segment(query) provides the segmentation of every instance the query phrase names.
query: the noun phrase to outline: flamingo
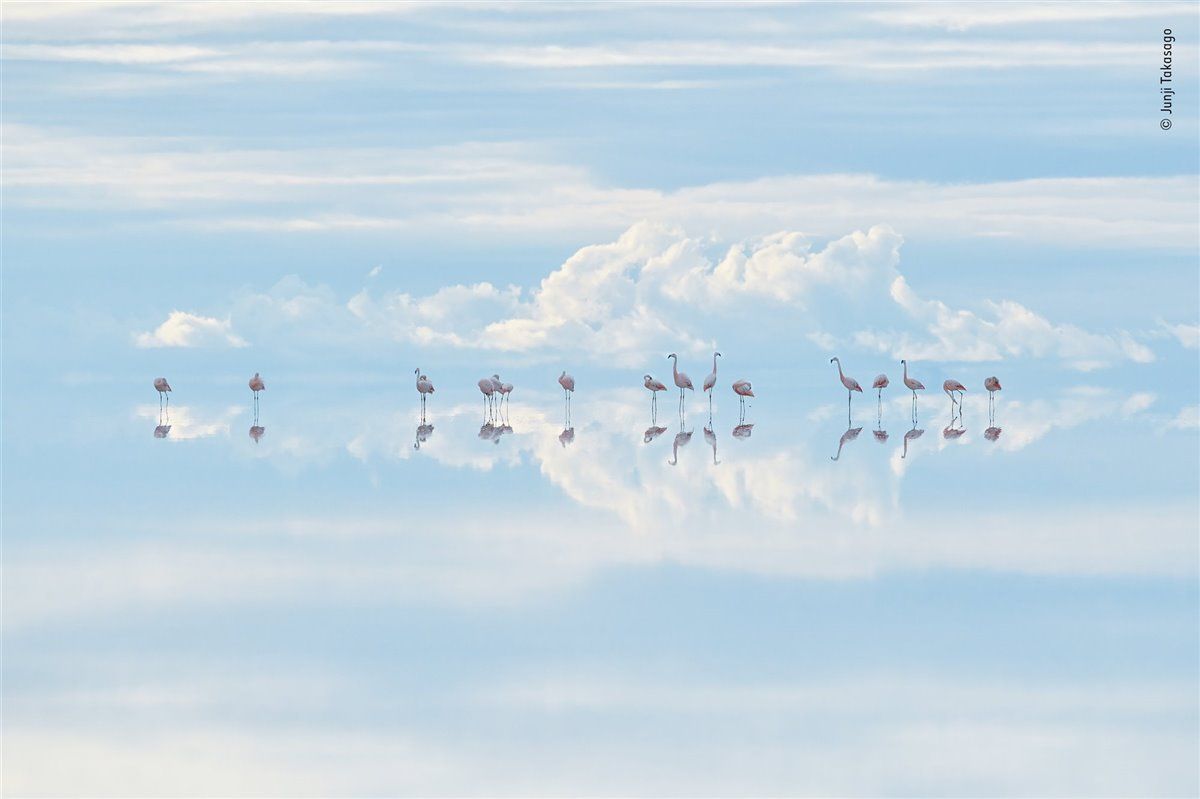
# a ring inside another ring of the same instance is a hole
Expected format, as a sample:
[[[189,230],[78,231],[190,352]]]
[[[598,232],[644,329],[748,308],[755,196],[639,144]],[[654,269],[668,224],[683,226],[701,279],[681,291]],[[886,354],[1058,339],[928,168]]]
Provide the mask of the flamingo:
[[[832,357],[830,363],[837,363],[840,382],[841,382],[848,392],[848,419],[849,421],[851,397],[854,391],[862,392],[860,384],[854,379],[845,375],[842,370],[842,366],[838,357]]]
[[[164,439],[169,435],[171,428],[171,424],[158,424],[154,431],[154,437],[157,439]]]
[[[740,408],[739,421],[744,420],[745,404],[745,398],[749,397],[754,399],[755,395],[753,392],[751,382],[744,380],[737,380],[732,385],[732,389],[739,397]]]
[[[956,391],[960,395],[957,403],[961,414],[961,394],[966,391],[965,386],[957,380],[951,379],[946,379],[943,384],[943,391],[951,398],[952,404],[952,412],[956,401],[954,395]]]
[[[732,431],[732,436],[738,440],[743,440],[748,439],[751,435],[754,424],[746,424],[738,424]]]
[[[265,433],[265,427],[256,424],[249,429],[249,437],[257,444],[261,439]]]
[[[847,442],[855,440],[861,432],[862,427],[856,428],[848,428],[842,435],[839,440],[837,454],[831,457],[831,461],[838,461],[843,447]]]
[[[684,390],[694,390],[694,386],[690,378],[685,373],[678,371],[678,356],[674,353],[667,355],[668,359],[673,359],[673,379],[674,383],[679,389],[679,411],[682,416],[684,409]]]
[[[492,406],[492,398],[495,392],[495,385],[491,378],[485,378],[480,379],[477,383],[478,387],[485,397],[485,411],[490,417]]]
[[[413,371],[417,377],[416,384],[415,384],[420,396],[422,411],[422,418],[424,415],[427,395],[434,393],[435,389],[433,385],[428,379],[426,375],[421,374],[419,367]]]
[[[717,358],[722,356],[720,352],[714,352],[713,359],[713,368],[711,373],[704,380],[702,390],[708,393],[710,409],[712,404],[712,390],[716,383],[717,375]]]
[[[558,382],[564,391],[564,398],[566,418],[568,425],[570,421],[570,399],[575,389],[575,379],[564,370],[558,378]]]
[[[570,444],[574,443],[575,433],[573,426],[563,430],[557,438],[564,449]]]
[[[169,407],[169,396],[166,396],[172,389],[167,380],[163,377],[154,378],[153,384],[159,395],[160,399],[160,411],[162,407],[164,395],[166,398],[166,402]]]
[[[904,368],[903,377],[903,382],[908,389],[913,392],[912,414],[915,419],[916,414],[917,396],[916,392],[919,390],[924,390],[925,386],[919,381],[914,378],[909,377],[907,371],[907,362],[903,358],[901,362]]]
[[[984,431],[984,438],[989,441],[995,442],[1000,436],[1002,432],[1002,428],[991,426]]]
[[[656,407],[656,400],[657,392],[666,390],[665,384],[646,373],[643,378],[645,388],[651,392],[652,400],[652,417]]]
[[[992,376],[985,379],[984,386],[989,394],[989,421],[994,422],[994,396],[995,392],[1000,391],[1002,387],[997,377]]]
[[[875,378],[871,387],[877,389],[877,395],[878,405],[881,411],[882,403],[881,395],[882,393],[882,389],[888,387],[890,383],[889,379],[886,374],[881,373],[875,377]]]
[[[946,440],[955,440],[962,436],[967,431],[962,427],[954,427],[952,422],[952,424],[943,429],[943,438]]]
[[[500,394],[500,401],[502,406],[507,402],[507,398],[513,389],[512,384],[501,382],[497,373],[492,376],[496,392]]]

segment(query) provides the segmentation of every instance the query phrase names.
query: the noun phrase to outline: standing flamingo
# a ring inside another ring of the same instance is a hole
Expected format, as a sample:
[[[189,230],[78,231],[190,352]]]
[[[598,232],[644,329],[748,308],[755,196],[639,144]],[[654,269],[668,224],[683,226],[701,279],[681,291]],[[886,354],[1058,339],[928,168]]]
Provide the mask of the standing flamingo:
[[[565,415],[567,426],[570,427],[570,404],[571,396],[575,389],[575,379],[564,370],[557,380],[564,391]]]
[[[954,393],[959,392],[959,398],[957,402],[960,415],[961,413],[961,399],[962,395],[966,390],[965,386],[957,380],[951,379],[946,379],[943,384],[943,390],[951,398],[952,404],[952,413],[956,402]]]
[[[877,398],[880,409],[882,400],[881,399],[882,389],[888,387],[890,383],[889,379],[886,374],[882,374],[877,375],[873,382],[872,387],[877,390]]]
[[[252,436],[256,443],[259,439],[253,435],[253,430],[259,425],[259,392],[265,389],[265,384],[259,373],[255,372],[252,378],[248,381],[248,385],[253,394],[253,419]]]
[[[492,377],[496,393],[499,394],[499,399],[501,410],[505,407],[508,397],[513,388],[512,384],[502,382],[499,378],[498,374],[494,374]]]
[[[744,380],[739,380],[732,383],[732,388],[735,394],[739,395],[739,421],[743,421],[745,413],[745,398],[749,397],[754,399],[755,395],[753,392],[751,382]]]
[[[678,356],[674,353],[667,355],[668,359],[673,359],[673,379],[674,383],[679,389],[679,412],[682,417],[684,411],[684,390],[694,390],[694,386],[690,378],[685,373],[678,371]]]
[[[657,392],[666,390],[665,384],[648,374],[644,375],[644,386],[651,392],[652,400],[652,421],[653,423],[656,411],[656,400]]]
[[[842,366],[838,357],[832,357],[830,363],[837,363],[840,382],[847,389],[848,395],[848,421],[850,417],[851,399],[853,391],[862,392],[860,384],[854,379],[845,375],[842,370]]]
[[[154,387],[157,391],[160,399],[160,412],[163,406],[163,398],[166,397],[166,403],[169,407],[169,396],[166,395],[173,390],[166,379],[162,377],[158,377],[153,382]]]
[[[919,381],[914,378],[909,377],[907,371],[907,362],[903,358],[901,362],[904,368],[903,375],[903,382],[908,389],[912,391],[913,396],[912,405],[912,416],[915,421],[916,417],[917,399],[917,390],[924,390],[925,386]]]
[[[481,392],[485,397],[485,413],[489,419],[492,414],[492,399],[495,392],[495,385],[491,378],[484,377],[480,379],[477,384]]]
[[[709,398],[710,412],[711,414],[712,398],[712,390],[716,383],[717,375],[717,358],[722,356],[720,352],[714,352],[713,359],[713,367],[712,371],[705,379],[703,383],[703,391],[708,393]]]
[[[989,422],[994,424],[994,396],[995,392],[1000,391],[1002,387],[997,377],[992,376],[985,379],[984,386],[989,394]]]
[[[419,367],[413,371],[417,375],[416,388],[420,394],[422,419],[425,417],[426,401],[427,395],[434,393],[435,389],[433,385],[428,379],[426,375],[421,374]]]

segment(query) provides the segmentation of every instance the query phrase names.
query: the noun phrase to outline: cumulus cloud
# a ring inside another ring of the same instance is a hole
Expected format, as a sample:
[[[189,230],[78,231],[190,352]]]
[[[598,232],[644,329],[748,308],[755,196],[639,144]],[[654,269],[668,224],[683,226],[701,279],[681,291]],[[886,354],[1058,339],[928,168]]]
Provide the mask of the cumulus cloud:
[[[953,309],[941,301],[922,298],[902,274],[891,282],[890,296],[909,318],[924,327],[921,334],[904,331],[859,331],[855,342],[866,348],[916,360],[995,361],[1010,357],[1056,357],[1077,369],[1090,370],[1126,360],[1147,364],[1155,359],[1154,352],[1125,331],[1109,334],[1092,333],[1070,324],[1052,322],[1021,304],[1012,300],[985,301],[983,315],[964,309]]]
[[[245,340],[233,333],[230,319],[220,319],[177,310],[173,310],[165,321],[152,331],[135,334],[135,344],[141,348],[178,347],[212,347],[216,346],[243,347],[248,344]]]
[[[572,354],[625,367],[671,350],[699,354],[716,345],[712,332],[748,328],[738,334],[763,338],[784,334],[804,339],[824,350],[843,344],[912,360],[997,361],[1012,357],[1053,358],[1078,369],[1092,369],[1124,361],[1150,363],[1156,355],[1126,330],[1101,333],[1050,320],[1013,299],[983,300],[978,310],[958,309],[919,294],[900,270],[902,237],[888,226],[879,225],[835,238],[821,246],[804,233],[785,231],[728,244],[688,234],[676,226],[647,221],[632,226],[614,241],[582,247],[533,287],[499,286],[489,282],[448,285],[422,296],[399,290],[380,291],[368,277],[365,287],[345,301],[327,286],[312,286],[291,275],[265,292],[239,295],[230,314],[239,327],[266,341],[294,335],[319,336],[322,341],[350,341],[373,337],[431,347],[502,351],[537,359]],[[174,315],[160,331],[138,337],[140,346],[198,340],[201,317]],[[245,343],[231,332],[229,320],[206,319],[203,330],[233,346]]]

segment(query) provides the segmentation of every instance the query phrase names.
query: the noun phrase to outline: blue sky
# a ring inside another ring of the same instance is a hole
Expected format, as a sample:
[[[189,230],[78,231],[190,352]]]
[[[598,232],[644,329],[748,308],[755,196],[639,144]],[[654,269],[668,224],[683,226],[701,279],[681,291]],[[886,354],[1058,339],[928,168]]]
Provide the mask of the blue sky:
[[[1200,296],[1195,4],[1182,3],[966,4],[351,4],[5,4],[4,12],[4,785],[19,795],[899,794],[1180,795],[1198,791],[1197,560]],[[712,414],[698,395],[679,421],[669,391],[653,421],[641,374],[670,381],[670,351],[698,385],[722,350]],[[1160,129],[1158,73],[1164,27],[1178,35],[1174,127]],[[486,426],[476,379],[496,371],[515,385],[506,430]],[[831,356],[862,382],[890,375],[882,401],[856,395],[849,422]],[[436,384],[424,443],[411,372],[418,364]],[[914,425],[899,375],[901,357],[927,386]],[[256,443],[246,379],[257,370],[267,379]],[[938,389],[946,376],[969,386],[960,423]],[[566,368],[579,383],[568,427],[554,378]],[[746,436],[729,383],[754,381]],[[994,373],[1004,382],[992,424],[981,382]],[[168,421],[150,383],[163,374],[174,386]]]

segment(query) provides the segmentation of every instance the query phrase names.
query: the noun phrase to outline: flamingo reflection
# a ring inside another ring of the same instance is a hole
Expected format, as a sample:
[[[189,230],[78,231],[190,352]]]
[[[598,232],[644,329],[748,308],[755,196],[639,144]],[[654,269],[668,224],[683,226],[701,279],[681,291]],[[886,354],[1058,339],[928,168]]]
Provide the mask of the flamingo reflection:
[[[257,444],[265,434],[265,427],[255,424],[250,427],[248,433],[250,438]]]
[[[679,448],[686,445],[690,441],[694,431],[683,432],[682,422],[680,432],[676,434],[673,443],[673,458],[668,463],[673,466],[678,463],[678,452]]]
[[[434,430],[434,425],[425,423],[423,419],[416,429],[414,445],[414,450],[419,450],[422,444],[427,442]]]
[[[856,439],[862,430],[862,426],[857,428],[848,428],[841,436],[839,440],[837,454],[831,457],[831,461],[839,461],[843,446],[847,443]]]
[[[713,464],[718,466],[720,462],[717,456],[717,438],[711,426],[711,418],[710,420],[710,426],[706,426],[703,430],[704,437],[707,443],[711,446],[713,454]]]
[[[650,443],[667,430],[667,428],[652,425],[651,427],[647,428],[644,434],[644,443]]]
[[[912,429],[905,433],[903,440],[903,451],[901,457],[903,460],[906,456],[909,442],[919,438],[926,432],[922,429],[917,429],[914,422],[914,426]]]
[[[737,425],[732,431],[732,436],[736,439],[741,440],[750,439],[754,425],[753,423],[743,423]]]
[[[573,443],[575,439],[575,431],[573,427],[568,427],[563,429],[558,438],[561,445],[564,448]]]

